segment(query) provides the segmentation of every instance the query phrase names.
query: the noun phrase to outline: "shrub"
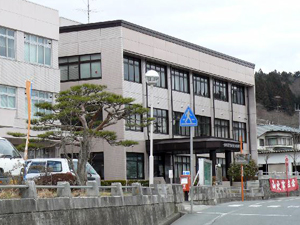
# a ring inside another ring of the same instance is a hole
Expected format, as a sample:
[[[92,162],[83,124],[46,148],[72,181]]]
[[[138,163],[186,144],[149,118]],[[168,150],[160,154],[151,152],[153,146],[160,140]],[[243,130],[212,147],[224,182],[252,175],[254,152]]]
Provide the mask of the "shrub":
[[[250,160],[250,161],[248,165],[244,165],[244,179],[247,180],[251,180],[255,179],[255,176],[258,170],[258,166],[256,164],[254,160]],[[229,170],[228,168],[228,174],[234,182],[235,181],[241,181],[241,166],[238,164],[233,163],[230,166]]]
[[[131,186],[133,182],[134,183],[141,183],[142,186],[149,186],[149,181],[147,180],[127,180],[127,184],[126,185],[126,180],[102,180],[101,182],[101,186],[111,186],[112,183],[121,183],[122,186],[127,186],[125,185]]]

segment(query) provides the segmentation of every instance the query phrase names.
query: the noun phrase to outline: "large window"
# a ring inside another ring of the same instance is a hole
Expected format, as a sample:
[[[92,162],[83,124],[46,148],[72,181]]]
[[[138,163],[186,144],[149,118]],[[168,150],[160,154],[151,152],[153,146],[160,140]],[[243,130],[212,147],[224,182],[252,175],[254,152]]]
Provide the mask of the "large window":
[[[24,43],[25,47],[24,56],[26,62],[35,63],[43,65],[47,65],[50,66],[51,64],[51,44],[52,44],[51,40],[33,35],[28,34],[24,34]]]
[[[37,112],[44,113],[48,114],[52,112],[51,111],[39,108],[35,106],[35,104],[40,103],[49,102],[47,103],[52,103],[52,99],[53,95],[52,93],[46,92],[41,91],[33,90],[31,96],[31,114],[34,118]],[[25,98],[25,107],[26,117],[28,117],[28,109],[27,98]]]
[[[3,108],[16,108],[16,88],[7,86],[4,86],[0,85],[0,107]]]
[[[160,77],[160,78],[156,85],[158,87],[167,88],[167,78],[166,78],[167,76],[166,67],[161,65],[150,62],[147,62],[146,67],[146,72],[150,70],[154,70],[157,71]]]
[[[195,127],[195,136],[199,137],[200,136],[211,136],[211,118],[209,117],[200,116],[196,116],[196,117],[198,121],[198,125],[199,126]]]
[[[214,80],[214,97],[215,99],[224,101],[228,101],[228,91],[227,82],[222,81],[218,80]]]
[[[233,136],[234,140],[239,141],[241,136],[242,136],[242,140],[245,144],[247,142],[246,127],[246,123],[237,122],[233,122]]]
[[[228,138],[229,138],[229,122],[228,120],[216,119],[215,120],[214,125],[215,125],[214,129],[215,133],[215,137]]]
[[[180,120],[183,114],[184,113],[178,112],[173,112],[173,133],[176,135],[189,136],[190,132],[190,131],[189,127],[181,127],[180,124]]]
[[[183,171],[190,171],[190,157],[188,156],[175,156],[174,158],[175,166],[174,164],[175,174],[174,173],[175,177],[175,178],[179,178],[183,173]]]
[[[209,89],[209,78],[196,75],[193,76],[194,82],[194,92],[197,96],[198,95],[205,97],[209,97],[210,96]]]
[[[15,49],[14,36],[15,32],[13,30],[7,29],[3,27],[0,27],[0,56],[11,58],[15,58]]]
[[[142,153],[127,153],[127,179],[144,179],[144,154]]]
[[[141,83],[140,68],[140,60],[138,59],[127,56],[124,56],[123,62],[124,64],[124,78],[125,80],[134,82]]]
[[[245,105],[245,104],[244,87],[232,84],[232,102],[236,104]]]
[[[155,119],[153,123],[154,131],[154,133],[168,134],[168,112],[167,110],[159,109],[153,109],[153,116]],[[150,111],[149,114],[150,116]]]
[[[187,72],[171,68],[172,82],[172,90],[174,90],[182,92],[189,93],[189,80],[188,78],[189,74]]]
[[[61,73],[61,81],[81,80],[90,79],[97,79],[102,77],[101,68],[101,54],[91,54],[93,55],[88,55],[76,56],[60,58],[59,61],[59,66]]]
[[[143,131],[143,128],[140,126],[142,121],[142,115],[140,114],[134,114],[132,115],[126,119],[126,123],[125,130],[136,131]]]

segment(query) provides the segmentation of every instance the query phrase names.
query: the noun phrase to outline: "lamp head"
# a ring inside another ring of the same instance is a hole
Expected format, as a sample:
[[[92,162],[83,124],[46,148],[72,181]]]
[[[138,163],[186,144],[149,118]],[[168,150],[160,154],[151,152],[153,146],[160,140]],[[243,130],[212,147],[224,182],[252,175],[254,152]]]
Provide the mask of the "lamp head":
[[[150,70],[146,72],[145,76],[147,83],[153,85],[157,84],[157,83],[159,79],[160,78],[158,73],[154,70]]]

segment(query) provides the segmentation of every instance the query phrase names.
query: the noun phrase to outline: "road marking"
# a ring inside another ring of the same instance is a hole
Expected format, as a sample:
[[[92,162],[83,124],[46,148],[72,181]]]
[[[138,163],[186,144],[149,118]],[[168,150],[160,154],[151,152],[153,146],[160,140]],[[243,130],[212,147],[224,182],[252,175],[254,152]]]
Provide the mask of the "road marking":
[[[288,206],[288,208],[299,208],[300,206],[296,206],[290,205],[292,206]]]
[[[235,213],[231,215],[244,216],[255,216],[270,217],[289,217],[293,215],[287,215],[273,214],[241,214]]]
[[[218,216],[208,223],[205,224],[208,224],[206,225],[211,224],[212,221],[216,221],[215,220],[225,216],[253,216],[270,217],[290,217],[293,215],[277,214],[256,214],[240,213],[230,213],[214,212],[198,212],[196,213],[200,214],[217,215],[218,215]]]
[[[251,205],[248,207],[256,207],[254,208],[258,207],[261,207],[263,205],[259,205],[255,204],[256,205]]]
[[[235,205],[228,205],[228,207],[239,207],[243,206],[243,204],[239,204],[241,205],[237,204]]]
[[[271,205],[266,207],[273,208],[277,208],[282,206],[280,205]]]

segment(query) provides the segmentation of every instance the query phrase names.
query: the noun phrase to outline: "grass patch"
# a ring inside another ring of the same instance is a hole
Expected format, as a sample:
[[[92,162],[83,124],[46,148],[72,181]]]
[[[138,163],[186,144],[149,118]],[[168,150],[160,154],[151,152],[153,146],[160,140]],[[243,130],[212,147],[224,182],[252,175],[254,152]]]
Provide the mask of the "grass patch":
[[[21,198],[20,193],[18,189],[2,189],[4,190],[0,190],[0,199],[17,199]]]
[[[37,193],[38,198],[53,198],[57,197],[57,190],[55,189],[39,189],[38,188]]]

